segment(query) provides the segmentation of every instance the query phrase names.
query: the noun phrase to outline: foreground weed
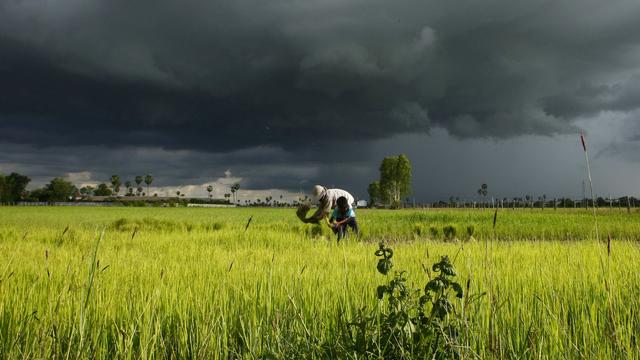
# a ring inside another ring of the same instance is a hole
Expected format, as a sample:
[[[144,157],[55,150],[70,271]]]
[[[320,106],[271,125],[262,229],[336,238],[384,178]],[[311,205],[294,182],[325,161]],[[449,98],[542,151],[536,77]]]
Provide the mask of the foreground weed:
[[[470,319],[465,320],[451,298],[462,299],[464,291],[461,285],[454,280],[456,272],[448,256],[444,256],[430,268],[434,274],[427,272],[429,278],[423,290],[410,288],[407,284],[406,271],[395,272],[394,276],[385,284],[377,287],[377,296],[380,302],[378,311],[367,316],[362,310],[355,319],[347,325],[351,351],[357,356],[396,359],[431,358],[436,359],[444,359],[468,357],[468,349],[461,338]],[[381,242],[375,255],[379,257],[377,268],[378,272],[387,277],[393,266],[393,250]]]

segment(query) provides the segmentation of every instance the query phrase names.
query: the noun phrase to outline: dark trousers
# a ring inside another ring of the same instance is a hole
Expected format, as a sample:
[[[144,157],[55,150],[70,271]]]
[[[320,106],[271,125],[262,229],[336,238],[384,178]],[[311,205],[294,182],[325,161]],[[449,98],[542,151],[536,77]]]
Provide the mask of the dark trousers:
[[[355,217],[350,217],[349,220],[337,227],[334,227],[333,230],[334,234],[337,234],[337,240],[339,241],[347,235],[347,227],[350,227],[352,229],[356,236],[359,234],[359,230],[357,222]],[[342,221],[342,219],[341,219],[337,221]]]

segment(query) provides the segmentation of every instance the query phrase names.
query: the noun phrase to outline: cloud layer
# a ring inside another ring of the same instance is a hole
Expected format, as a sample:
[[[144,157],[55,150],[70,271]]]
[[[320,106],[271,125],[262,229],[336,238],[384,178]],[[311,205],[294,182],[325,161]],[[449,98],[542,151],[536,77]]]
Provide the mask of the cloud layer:
[[[637,78],[640,32],[638,2],[622,1],[605,5],[598,1],[540,2],[514,3],[510,1],[467,2],[409,1],[400,4],[384,1],[311,1],[302,3],[285,0],[265,1],[170,1],[110,2],[66,0],[47,6],[38,1],[0,2],[1,104],[2,141],[43,144],[155,145],[170,148],[221,151],[259,145],[295,146],[327,140],[376,139],[409,132],[427,132],[436,125],[459,137],[507,137],[525,134],[551,134],[572,131],[575,116],[613,108],[624,110],[637,107]]]
[[[427,134],[436,127],[459,139],[508,139],[525,135],[551,136],[577,132],[578,120],[610,112],[630,113],[640,108],[640,4],[634,0],[621,0],[610,3],[592,0],[514,2],[507,0],[472,1],[408,0],[402,2],[349,0],[345,1],[237,0],[131,1],[63,0],[48,4],[37,0],[0,1],[0,143],[42,148],[102,147],[105,164],[123,148],[175,152],[168,161],[182,151],[215,155],[219,172],[244,150],[252,154],[244,159],[248,170],[254,162],[253,187],[270,187],[273,179],[259,174],[268,168],[287,173],[277,185],[289,188],[329,168],[336,158],[355,167],[370,161],[369,144],[403,134]],[[620,149],[638,148],[638,131]],[[74,158],[58,160],[61,168],[69,168]]]

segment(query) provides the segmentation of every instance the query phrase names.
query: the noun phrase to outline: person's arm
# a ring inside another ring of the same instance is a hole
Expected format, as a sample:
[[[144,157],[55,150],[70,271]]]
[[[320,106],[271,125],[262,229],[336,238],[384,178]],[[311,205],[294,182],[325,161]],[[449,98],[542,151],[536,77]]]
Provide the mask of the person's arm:
[[[347,217],[344,219],[340,221],[336,221],[335,226],[339,226],[349,221],[350,219],[355,217],[353,210],[349,209],[347,213]]]
[[[324,198],[319,205],[317,211],[308,219],[315,221],[320,221],[324,218],[330,213],[331,209],[331,204],[328,200],[328,198]]]
[[[338,220],[334,217],[333,213],[327,222],[327,224],[330,228],[334,228],[336,225],[336,221]]]
[[[336,221],[334,225],[337,226],[339,226],[347,222],[350,218],[351,217],[348,217],[346,218],[341,221]]]

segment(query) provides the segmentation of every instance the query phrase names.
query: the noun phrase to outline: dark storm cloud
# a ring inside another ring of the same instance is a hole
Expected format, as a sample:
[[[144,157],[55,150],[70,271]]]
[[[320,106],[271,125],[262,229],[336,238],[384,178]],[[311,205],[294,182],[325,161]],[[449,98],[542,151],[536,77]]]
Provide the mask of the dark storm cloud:
[[[634,0],[603,4],[598,1],[538,2],[487,1],[483,2],[410,1],[401,2],[313,1],[115,1],[107,2],[67,0],[48,5],[38,1],[1,1],[0,8],[0,135],[1,141],[45,146],[54,145],[158,146],[170,149],[225,151],[267,144],[292,149],[310,143],[320,147],[332,140],[377,139],[400,133],[427,132],[433,127],[441,127],[458,137],[509,137],[524,134],[553,134],[574,131],[573,118],[603,110],[630,110],[636,105],[637,83],[640,6]]]
[[[618,134],[608,141],[596,155],[598,157],[604,157],[612,159],[622,160],[627,163],[629,167],[636,168],[640,161],[640,123],[638,119],[640,115],[640,109],[626,113],[615,121],[620,125],[617,130]],[[593,131],[606,132],[608,129],[597,129]],[[636,178],[629,179],[637,184]]]
[[[571,92],[549,97],[545,99],[545,110],[556,117],[571,118],[582,116],[592,116],[603,111],[617,111],[628,112],[640,108],[640,76],[636,75],[621,83],[616,83],[609,85],[599,85],[599,86],[583,84],[577,89]]]
[[[458,169],[501,152],[506,154],[494,169],[526,162],[536,145],[550,146],[538,136],[574,134],[581,121],[628,115],[621,138],[612,129],[609,144],[594,144],[603,155],[637,163],[640,130],[634,117],[640,106],[640,4],[635,0],[600,1],[590,0],[516,2],[507,0],[467,1],[422,0],[390,1],[193,0],[171,1],[19,0],[0,0],[0,172],[19,170],[42,182],[66,173],[89,173],[92,181],[106,181],[113,172],[127,179],[137,174],[153,172],[158,186],[201,184],[223,176],[227,169],[242,180],[243,188],[305,190],[315,182],[349,188],[362,197],[367,183],[376,178],[380,157],[407,150],[416,164],[417,182],[428,185],[440,173],[437,168],[452,166],[451,172],[437,180],[442,188],[416,191],[418,196],[444,195],[472,185],[455,181]],[[530,151],[518,153],[520,139],[531,139]],[[496,151],[490,138],[503,140],[504,150]],[[518,187],[531,177],[523,167]],[[610,121],[603,128],[619,129],[621,121]],[[485,145],[461,146],[475,137]],[[481,175],[486,167],[478,165],[473,172]],[[463,179],[474,184],[480,180],[467,176]],[[558,170],[567,165],[557,160]]]

